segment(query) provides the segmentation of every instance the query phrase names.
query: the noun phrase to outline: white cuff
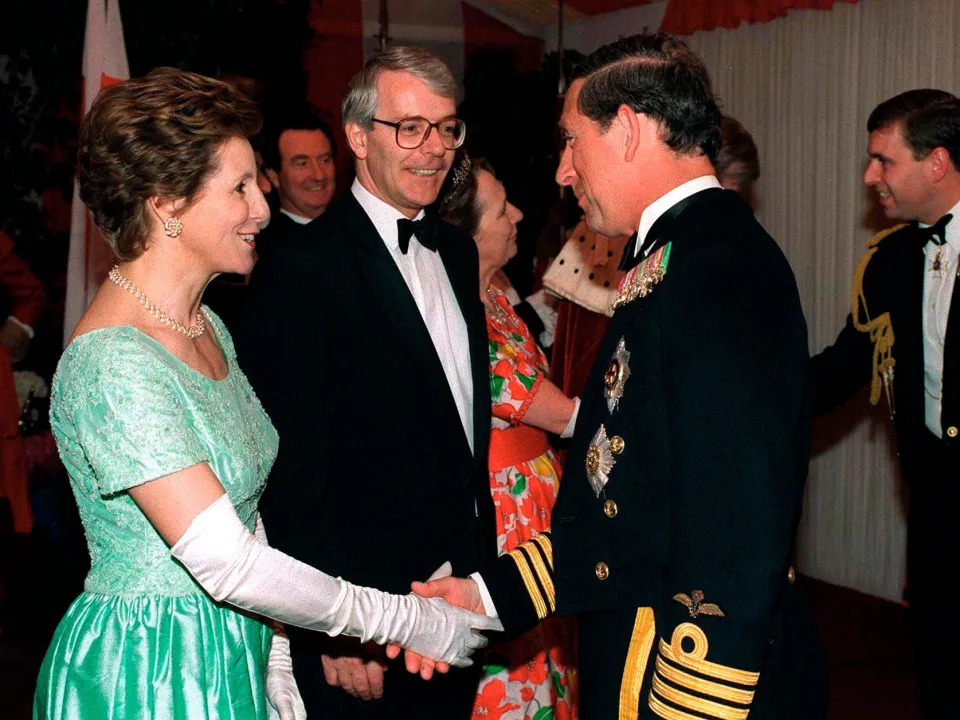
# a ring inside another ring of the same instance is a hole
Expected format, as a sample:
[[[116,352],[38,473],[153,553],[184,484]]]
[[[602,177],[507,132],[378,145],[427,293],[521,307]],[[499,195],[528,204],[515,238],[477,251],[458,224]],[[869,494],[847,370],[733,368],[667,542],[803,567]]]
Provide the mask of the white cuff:
[[[542,345],[546,347],[552,346],[554,342],[558,316],[557,311],[548,305],[544,300],[547,289],[541,288],[539,291],[526,298],[526,302],[532,307],[544,325],[544,329],[540,334],[539,339]]]
[[[26,332],[28,338],[32,340],[35,334],[33,328],[28,325],[11,314],[7,319],[13,322]]]
[[[484,605],[485,612],[488,617],[499,618],[496,608],[485,582],[479,572],[475,572],[468,576],[477,583],[480,595]]]
[[[565,427],[560,436],[563,439],[571,438],[573,436],[575,429],[581,402],[580,397],[573,397],[574,404],[574,408],[566,426]]]

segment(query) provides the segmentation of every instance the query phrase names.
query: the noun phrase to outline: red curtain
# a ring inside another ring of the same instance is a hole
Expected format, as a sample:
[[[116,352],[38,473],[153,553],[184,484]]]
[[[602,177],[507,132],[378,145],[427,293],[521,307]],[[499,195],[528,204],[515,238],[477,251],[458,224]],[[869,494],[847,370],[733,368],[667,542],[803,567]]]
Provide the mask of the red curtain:
[[[702,30],[712,30],[719,27],[732,29],[738,27],[744,21],[749,23],[766,22],[785,15],[791,9],[806,9],[831,10],[835,2],[855,3],[859,0],[669,0],[660,29],[665,32],[682,35],[690,34]]]

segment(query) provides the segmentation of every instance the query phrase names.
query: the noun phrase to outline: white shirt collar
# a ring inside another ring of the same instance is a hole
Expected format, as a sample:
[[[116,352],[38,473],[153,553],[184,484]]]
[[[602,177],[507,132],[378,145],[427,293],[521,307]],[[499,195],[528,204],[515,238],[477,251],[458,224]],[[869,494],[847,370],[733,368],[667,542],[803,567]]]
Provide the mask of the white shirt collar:
[[[956,255],[960,255],[960,200],[946,213],[954,215],[951,220],[947,225],[945,231],[947,243]],[[925,251],[928,255],[933,252],[935,247],[932,243],[928,243],[925,247]],[[921,228],[931,227],[924,223],[918,223]]]
[[[721,186],[715,175],[704,175],[684,183],[672,189],[646,207],[642,213],[638,230],[638,238],[634,250],[637,255],[645,243],[646,237],[656,220],[668,210],[683,199],[703,190]]]
[[[406,218],[406,216],[398,210],[375,196],[362,186],[358,179],[355,179],[350,190],[358,202],[371,220],[387,247],[392,251],[399,249],[397,220]],[[423,217],[425,213],[422,209],[413,220],[418,220]]]
[[[311,222],[311,219],[298,215],[287,210],[281,207],[279,210],[282,213],[287,216],[296,223],[301,225],[305,225]]]

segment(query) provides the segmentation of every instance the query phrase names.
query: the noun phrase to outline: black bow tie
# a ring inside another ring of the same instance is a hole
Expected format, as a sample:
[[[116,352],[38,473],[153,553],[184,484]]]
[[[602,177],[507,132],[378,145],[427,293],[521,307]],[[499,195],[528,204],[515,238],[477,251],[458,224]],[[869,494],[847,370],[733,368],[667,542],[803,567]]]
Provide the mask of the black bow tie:
[[[922,235],[926,238],[926,242],[932,242],[938,246],[943,245],[946,241],[946,227],[952,219],[953,215],[948,213],[942,217],[934,224],[927,228],[919,228]]]
[[[411,237],[415,235],[422,246],[433,251],[437,251],[439,236],[439,216],[429,213],[419,220],[413,221],[405,218],[397,219],[398,231],[398,244],[402,253],[407,255]]]
[[[649,229],[640,248],[637,247],[639,241],[638,233],[634,233],[630,238],[626,246],[618,269],[622,271],[628,271],[642,262],[660,241],[662,235],[672,226],[675,219],[689,206],[703,199],[705,193],[724,192],[718,187],[699,191],[682,199],[659,216]]]

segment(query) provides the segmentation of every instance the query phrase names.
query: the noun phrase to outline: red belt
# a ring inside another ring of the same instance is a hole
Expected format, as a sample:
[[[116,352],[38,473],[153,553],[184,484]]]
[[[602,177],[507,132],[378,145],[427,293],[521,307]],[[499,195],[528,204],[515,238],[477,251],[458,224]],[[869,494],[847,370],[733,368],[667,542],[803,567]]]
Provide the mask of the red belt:
[[[527,425],[521,425],[505,429],[491,429],[488,463],[490,471],[495,472],[506,467],[514,466],[534,459],[544,454],[550,448],[546,432],[540,429]]]

